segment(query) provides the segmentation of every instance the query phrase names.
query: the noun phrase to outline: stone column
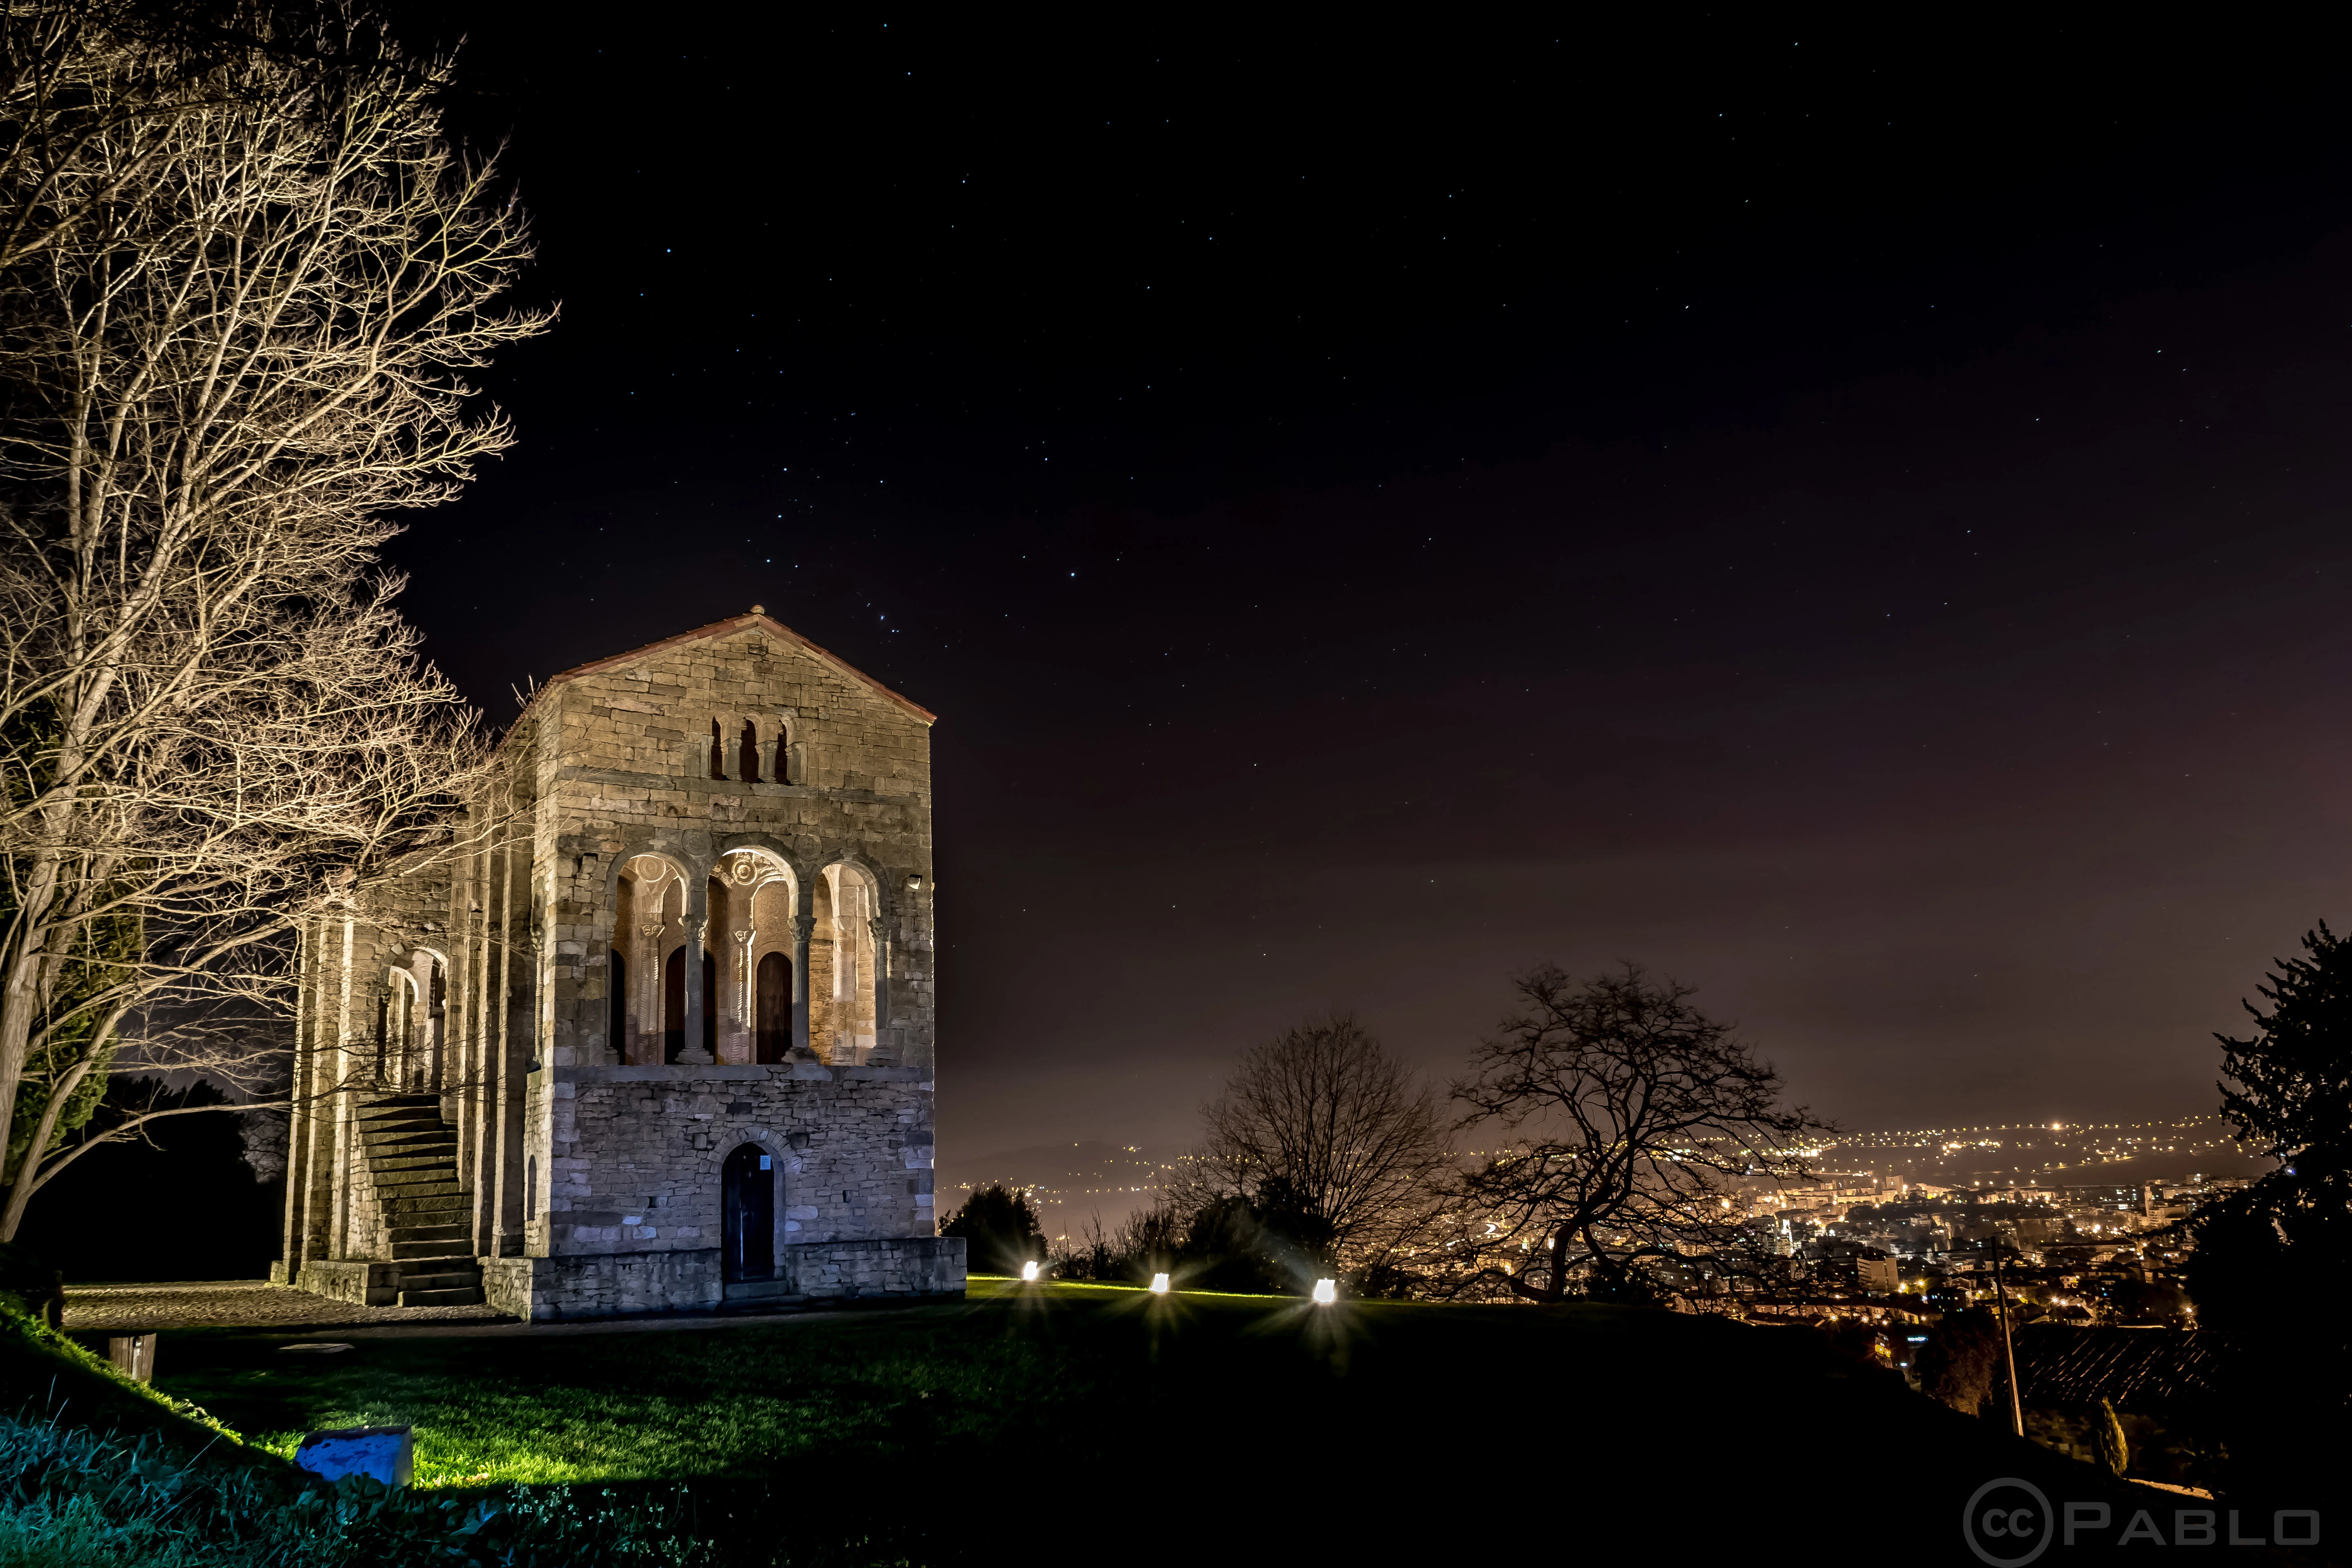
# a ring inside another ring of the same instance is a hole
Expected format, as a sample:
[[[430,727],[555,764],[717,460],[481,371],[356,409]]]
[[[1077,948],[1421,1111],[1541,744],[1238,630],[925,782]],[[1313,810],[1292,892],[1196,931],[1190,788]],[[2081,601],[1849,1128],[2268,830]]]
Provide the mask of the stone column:
[[[890,952],[886,923],[882,916],[877,915],[867,921],[871,942],[873,974],[871,978],[873,1023],[877,1047],[884,1038],[888,1024],[888,984],[890,970]]]
[[[307,1250],[309,1203],[315,1115],[317,1003],[315,993],[320,944],[318,923],[307,917],[298,922],[298,984],[289,1104],[286,1192],[281,1255],[287,1284],[295,1283]]]
[[[331,1081],[334,1088],[331,1130],[330,1177],[331,1208],[326,1215],[325,1257],[337,1259],[348,1257],[352,1180],[351,1128],[354,1109],[352,1093],[342,1087],[353,1080],[350,1020],[352,1002],[352,972],[356,921],[347,913],[338,922],[339,962],[335,964],[334,1024],[335,1045]]]
[[[679,1060],[682,1064],[705,1065],[711,1063],[713,1056],[703,1048],[704,1020],[715,999],[703,995],[702,962],[707,915],[698,910],[685,921],[686,941],[683,963],[685,996],[685,1039]],[[703,895],[695,895],[695,903],[704,902]]]
[[[793,997],[792,1014],[792,1047],[804,1050],[810,1048],[810,1014],[809,969],[810,949],[815,923],[814,915],[806,910],[813,902],[813,893],[803,889],[802,896],[804,910],[794,919]]]
[[[755,1062],[757,1054],[753,974],[751,954],[757,941],[757,928],[748,918],[731,931],[732,996],[731,1020],[740,1045],[742,1064]],[[746,892],[746,902],[756,908],[752,894]]]
[[[661,961],[661,939],[667,924],[663,920],[642,921],[635,928],[639,938],[631,959],[633,996],[629,1024],[634,1032],[621,1058],[623,1065],[640,1065],[644,1059],[643,1041],[649,1037],[658,1040],[662,1032],[664,984]],[[652,1060],[659,1062],[659,1050],[655,1049]]]

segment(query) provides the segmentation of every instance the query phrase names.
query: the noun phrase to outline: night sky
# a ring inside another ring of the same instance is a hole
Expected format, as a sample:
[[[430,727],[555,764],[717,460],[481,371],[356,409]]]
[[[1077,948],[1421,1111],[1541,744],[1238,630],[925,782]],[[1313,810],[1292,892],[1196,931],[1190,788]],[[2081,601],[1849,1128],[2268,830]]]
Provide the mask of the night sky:
[[[1637,959],[1702,986],[1819,1109],[1859,1128],[2209,1111],[2220,1027],[2296,933],[2347,905],[2346,585],[2352,583],[2352,242],[2343,95],[2287,37],[2131,56],[2102,35],[1845,37],[1683,15],[1645,34],[1271,32],[1178,12],[1161,31],[744,16],[600,29],[575,7],[407,9],[412,40],[469,34],[457,119],[472,138],[503,135],[542,246],[527,297],[562,301],[562,324],[488,378],[521,439],[457,504],[419,516],[395,552],[432,655],[503,724],[517,685],[754,604],[936,711],[942,1153],[1097,1138],[1174,1152],[1235,1051],[1313,1010],[1351,1006],[1408,1057],[1443,1074],[1506,1006],[1514,971]]]

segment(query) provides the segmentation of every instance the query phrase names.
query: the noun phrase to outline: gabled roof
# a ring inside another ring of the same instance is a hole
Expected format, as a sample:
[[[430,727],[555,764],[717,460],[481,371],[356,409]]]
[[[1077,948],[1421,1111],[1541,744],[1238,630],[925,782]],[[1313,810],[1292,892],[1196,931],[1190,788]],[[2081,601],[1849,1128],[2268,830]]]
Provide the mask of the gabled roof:
[[[541,686],[516,722],[517,726],[544,694],[577,677],[615,668],[653,654],[698,641],[758,628],[789,647],[796,647],[907,710],[927,725],[936,722],[936,715],[761,612],[754,611],[676,635],[625,652],[584,663],[553,675]]]

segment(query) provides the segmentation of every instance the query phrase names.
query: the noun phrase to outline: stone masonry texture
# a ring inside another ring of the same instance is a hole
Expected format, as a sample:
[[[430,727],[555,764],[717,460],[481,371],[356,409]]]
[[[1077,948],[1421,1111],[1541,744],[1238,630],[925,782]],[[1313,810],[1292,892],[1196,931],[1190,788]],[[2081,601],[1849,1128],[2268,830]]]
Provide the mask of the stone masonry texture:
[[[762,616],[753,613],[554,677],[499,743],[499,777],[394,880],[355,890],[305,928],[283,1277],[357,1302],[383,1301],[404,1263],[438,1247],[471,1259],[490,1306],[532,1320],[713,1308],[745,1291],[763,1300],[961,1292],[962,1246],[936,1236],[932,1196],[935,1017],[929,714]],[[362,1134],[401,1094],[441,1116],[426,1158],[387,1161]]]

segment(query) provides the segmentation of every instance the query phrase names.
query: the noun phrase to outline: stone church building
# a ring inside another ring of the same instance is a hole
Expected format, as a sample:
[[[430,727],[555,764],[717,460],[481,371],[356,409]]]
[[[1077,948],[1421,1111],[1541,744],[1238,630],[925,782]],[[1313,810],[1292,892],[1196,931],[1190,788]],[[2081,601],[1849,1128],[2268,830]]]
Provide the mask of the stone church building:
[[[405,876],[311,919],[303,930],[283,1259],[274,1278],[356,1303],[481,1302],[533,1320],[840,1297],[961,1292],[964,1244],[936,1236],[933,1187],[934,953],[928,712],[753,608],[750,613],[552,677],[499,744],[497,784]]]

